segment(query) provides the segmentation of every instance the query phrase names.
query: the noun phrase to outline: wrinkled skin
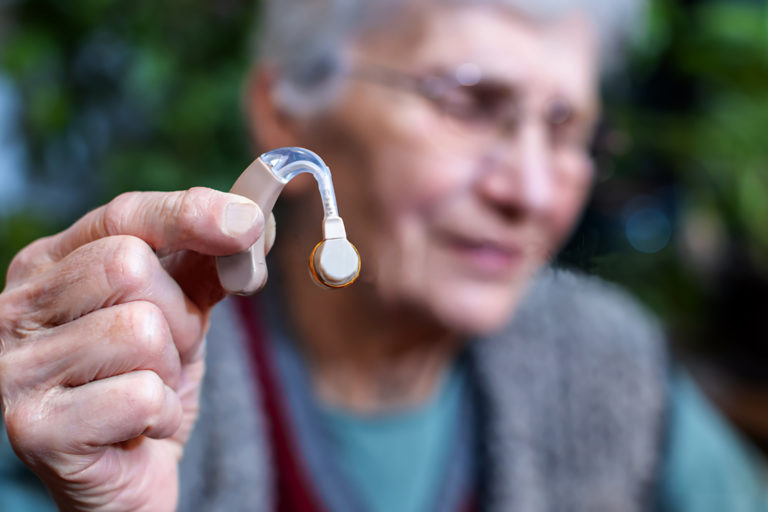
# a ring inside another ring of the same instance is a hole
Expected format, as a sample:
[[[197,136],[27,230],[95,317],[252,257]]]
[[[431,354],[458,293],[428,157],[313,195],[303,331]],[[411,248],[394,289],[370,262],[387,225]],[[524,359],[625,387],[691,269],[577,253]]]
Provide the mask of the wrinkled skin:
[[[264,218],[256,205],[242,198],[199,187],[182,193],[128,193],[87,215],[63,233],[33,243],[17,255],[10,266],[6,288],[0,296],[0,387],[5,425],[14,450],[46,483],[60,507],[66,510],[174,510],[177,499],[177,465],[197,415],[199,387],[204,370],[202,344],[212,306],[225,295],[218,284],[213,256],[232,253],[250,246],[261,233]],[[223,227],[229,202],[236,204],[230,232]]]
[[[457,130],[427,100],[412,92],[363,80],[350,80],[331,111],[274,144],[305,145],[319,152],[332,170],[340,209],[351,240],[360,248],[363,264],[362,282],[372,282],[381,304],[406,304],[449,331],[472,334],[493,331],[506,322],[533,275],[560,248],[578,218],[592,182],[592,164],[588,147],[599,107],[597,95],[597,57],[591,25],[579,16],[569,16],[554,23],[538,24],[502,8],[466,7],[430,11],[424,22],[412,28],[413,39],[383,36],[349,48],[347,57],[351,67],[374,66],[414,76],[429,70],[453,70],[471,62],[483,75],[519,94],[523,118],[516,130],[476,141],[471,127]],[[556,130],[546,124],[547,107],[556,99],[570,106],[572,118]],[[315,185],[307,181],[298,208],[318,211]],[[251,115],[258,134],[270,135],[268,108]],[[293,231],[308,230],[302,222]],[[308,243],[317,235],[311,231]]]
[[[396,338],[403,346],[403,367],[411,367],[412,354],[425,346],[424,333],[450,334],[487,331],[498,327],[509,315],[531,275],[559,245],[578,215],[589,185],[590,163],[582,145],[553,155],[548,132],[540,121],[543,105],[554,95],[567,97],[584,115],[578,129],[588,134],[595,108],[594,55],[582,25],[549,31],[505,13],[481,8],[440,13],[419,45],[405,52],[373,44],[350,56],[410,72],[429,65],[455,66],[470,61],[524,93],[526,110],[533,113],[517,132],[500,139],[501,152],[490,161],[474,158],[474,151],[451,153],[454,139],[441,139],[441,121],[427,103],[410,95],[362,82],[348,88],[333,112],[316,122],[342,138],[328,141],[301,137],[302,123],[292,123],[293,133],[279,123],[286,117],[268,106],[250,115],[263,142],[270,147],[315,142],[333,169],[341,211],[352,239],[360,249],[366,274],[350,293],[317,297],[304,276],[295,287],[295,307],[321,317],[297,315],[299,325],[325,327],[314,332],[330,339],[309,339],[320,355],[337,340],[351,340],[372,354],[359,354],[342,344],[316,382],[324,383],[353,367],[352,380],[342,382],[339,403],[349,404],[349,390],[378,387],[370,379],[395,367],[377,347]],[[193,189],[182,193],[130,193],[91,213],[62,233],[33,243],[14,258],[0,302],[0,395],[9,440],[20,458],[42,478],[63,510],[173,510],[178,500],[177,465],[197,414],[199,386],[203,372],[202,345],[212,306],[222,298],[212,256],[235,253],[251,245],[262,231],[263,216],[257,209],[240,216],[233,229],[224,231],[225,205],[236,197],[206,189]],[[417,401],[427,396],[448,358],[450,343],[437,344],[419,357],[433,363],[412,398]],[[362,409],[378,403],[366,395],[359,400]],[[381,314],[389,303],[400,321]],[[296,238],[317,236],[306,230],[290,234]],[[352,316],[346,324],[335,320],[339,312]],[[359,319],[379,321],[377,330]],[[353,333],[332,330],[360,327]],[[411,389],[416,380],[406,371]],[[555,180],[557,173],[574,179]]]

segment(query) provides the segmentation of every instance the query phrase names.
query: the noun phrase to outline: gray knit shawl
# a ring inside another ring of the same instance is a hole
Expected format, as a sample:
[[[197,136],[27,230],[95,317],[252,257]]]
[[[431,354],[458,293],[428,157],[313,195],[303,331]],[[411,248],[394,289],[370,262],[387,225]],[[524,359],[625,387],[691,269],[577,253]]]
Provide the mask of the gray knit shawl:
[[[472,341],[471,351],[487,413],[481,429],[483,474],[481,509],[496,512],[630,512],[650,509],[655,495],[654,483],[660,452],[665,404],[666,356],[661,333],[654,321],[623,292],[603,282],[564,271],[546,270],[538,277],[508,327],[493,337]],[[207,343],[208,366],[201,398],[201,415],[181,463],[181,511],[272,511],[274,477],[267,434],[246,351],[244,330],[227,300],[216,311]]]

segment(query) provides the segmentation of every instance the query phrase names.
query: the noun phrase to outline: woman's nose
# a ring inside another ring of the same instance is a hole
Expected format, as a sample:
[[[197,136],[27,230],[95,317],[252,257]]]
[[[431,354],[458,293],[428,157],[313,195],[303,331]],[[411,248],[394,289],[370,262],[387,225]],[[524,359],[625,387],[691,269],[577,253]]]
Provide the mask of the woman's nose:
[[[552,152],[545,128],[537,123],[523,123],[515,133],[500,140],[489,154],[489,168],[482,173],[478,185],[483,196],[497,208],[516,215],[535,215],[547,211],[552,205],[555,185]]]

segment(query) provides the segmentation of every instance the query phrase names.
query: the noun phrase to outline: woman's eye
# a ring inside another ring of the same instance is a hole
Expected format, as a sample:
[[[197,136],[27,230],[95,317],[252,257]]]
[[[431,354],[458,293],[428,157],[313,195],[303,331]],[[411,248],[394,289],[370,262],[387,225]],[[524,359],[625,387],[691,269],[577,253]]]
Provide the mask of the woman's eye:
[[[552,126],[560,126],[568,124],[573,118],[574,114],[572,106],[566,100],[555,100],[550,106],[547,115],[547,121]]]
[[[556,100],[550,106],[546,115],[546,121],[550,128],[553,140],[557,143],[573,145],[582,145],[586,139],[581,126],[577,126],[574,111],[570,103],[563,100]]]
[[[509,92],[493,85],[480,83],[469,86],[458,86],[445,93],[441,99],[441,106],[447,114],[464,121],[478,123],[496,123],[509,104]]]

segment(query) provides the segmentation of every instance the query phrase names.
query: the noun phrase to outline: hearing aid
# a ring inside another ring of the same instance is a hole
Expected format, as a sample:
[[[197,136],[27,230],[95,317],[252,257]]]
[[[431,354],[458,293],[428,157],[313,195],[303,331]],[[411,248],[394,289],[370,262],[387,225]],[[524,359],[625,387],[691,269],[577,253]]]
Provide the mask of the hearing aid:
[[[269,218],[277,198],[287,183],[301,173],[310,173],[317,182],[324,210],[323,225],[323,238],[313,249],[309,258],[310,273],[319,284],[329,288],[343,288],[354,282],[360,274],[361,263],[358,251],[347,239],[344,223],[339,215],[330,170],[318,155],[304,148],[288,147],[267,152],[258,157],[237,179],[230,192],[249,198],[261,208],[265,218]],[[258,292],[266,283],[268,274],[265,258],[265,254],[271,244],[269,237],[274,235],[274,226],[268,226],[255,243],[245,251],[231,255],[216,257],[216,264],[220,282],[227,294],[248,295]]]

